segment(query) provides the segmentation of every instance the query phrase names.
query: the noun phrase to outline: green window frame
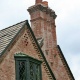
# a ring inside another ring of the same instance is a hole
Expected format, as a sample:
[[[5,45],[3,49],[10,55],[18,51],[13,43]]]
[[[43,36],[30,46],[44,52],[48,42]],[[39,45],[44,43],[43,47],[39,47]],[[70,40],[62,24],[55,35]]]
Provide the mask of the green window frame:
[[[15,70],[16,76],[16,80],[42,80],[41,67],[41,65],[42,61],[40,61],[29,56],[22,53],[17,53],[19,54],[15,54],[14,59],[15,57]]]

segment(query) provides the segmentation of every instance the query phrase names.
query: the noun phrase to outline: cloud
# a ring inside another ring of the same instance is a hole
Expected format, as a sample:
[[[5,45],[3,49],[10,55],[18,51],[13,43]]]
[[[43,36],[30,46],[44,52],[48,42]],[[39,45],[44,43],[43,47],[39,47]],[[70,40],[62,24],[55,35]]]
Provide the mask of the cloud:
[[[10,26],[14,24],[24,20],[29,19],[29,15],[27,11],[27,8],[35,3],[32,2],[32,0],[27,0],[29,1],[25,0],[9,0],[5,1],[7,0],[2,0],[0,3],[0,9],[1,7],[0,12],[0,29],[2,29],[6,27]],[[5,6],[4,7],[4,5],[5,5]]]
[[[80,70],[79,72],[80,64],[80,54],[76,54],[74,55],[71,53],[67,52],[65,55],[66,58],[69,64],[71,71],[75,74],[73,74],[75,78],[75,80],[79,80],[80,78]]]

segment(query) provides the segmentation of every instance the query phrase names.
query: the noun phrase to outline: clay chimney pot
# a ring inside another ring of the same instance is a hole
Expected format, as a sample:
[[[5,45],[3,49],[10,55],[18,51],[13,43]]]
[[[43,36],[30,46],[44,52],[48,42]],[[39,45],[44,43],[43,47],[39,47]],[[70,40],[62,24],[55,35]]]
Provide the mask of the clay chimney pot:
[[[47,1],[43,1],[42,4],[48,7],[48,2]]]
[[[36,0],[36,4],[41,3],[42,3],[42,0]]]

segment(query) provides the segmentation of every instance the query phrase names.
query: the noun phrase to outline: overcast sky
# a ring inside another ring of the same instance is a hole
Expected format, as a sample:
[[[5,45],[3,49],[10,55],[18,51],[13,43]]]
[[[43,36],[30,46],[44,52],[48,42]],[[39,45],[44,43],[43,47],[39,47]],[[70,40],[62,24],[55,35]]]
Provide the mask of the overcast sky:
[[[57,37],[57,41],[61,48],[68,63],[73,74],[75,78],[75,80],[80,80],[80,0],[45,0],[49,2],[49,7],[53,9],[56,13],[57,14],[56,23]],[[30,6],[35,4],[35,0],[0,0],[0,30],[12,25],[18,23],[27,19],[30,20],[29,15],[27,11],[28,7],[30,7]]]

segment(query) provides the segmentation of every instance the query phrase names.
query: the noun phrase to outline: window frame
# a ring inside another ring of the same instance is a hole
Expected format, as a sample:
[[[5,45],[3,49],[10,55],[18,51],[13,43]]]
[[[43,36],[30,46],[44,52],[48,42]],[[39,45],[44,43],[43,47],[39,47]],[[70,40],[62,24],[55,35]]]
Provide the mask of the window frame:
[[[25,80],[30,80],[30,62],[32,62],[33,63],[34,73],[34,79],[32,80],[36,80],[36,76],[38,75],[35,74],[36,72],[36,68],[35,68],[37,64],[39,67],[39,73],[40,79],[38,80],[42,80],[42,76],[41,65],[42,61],[36,59],[22,53],[19,53],[14,55],[15,61],[15,71],[16,75],[14,76],[16,76],[16,80],[19,80],[19,63],[20,61],[24,61],[25,63]]]

